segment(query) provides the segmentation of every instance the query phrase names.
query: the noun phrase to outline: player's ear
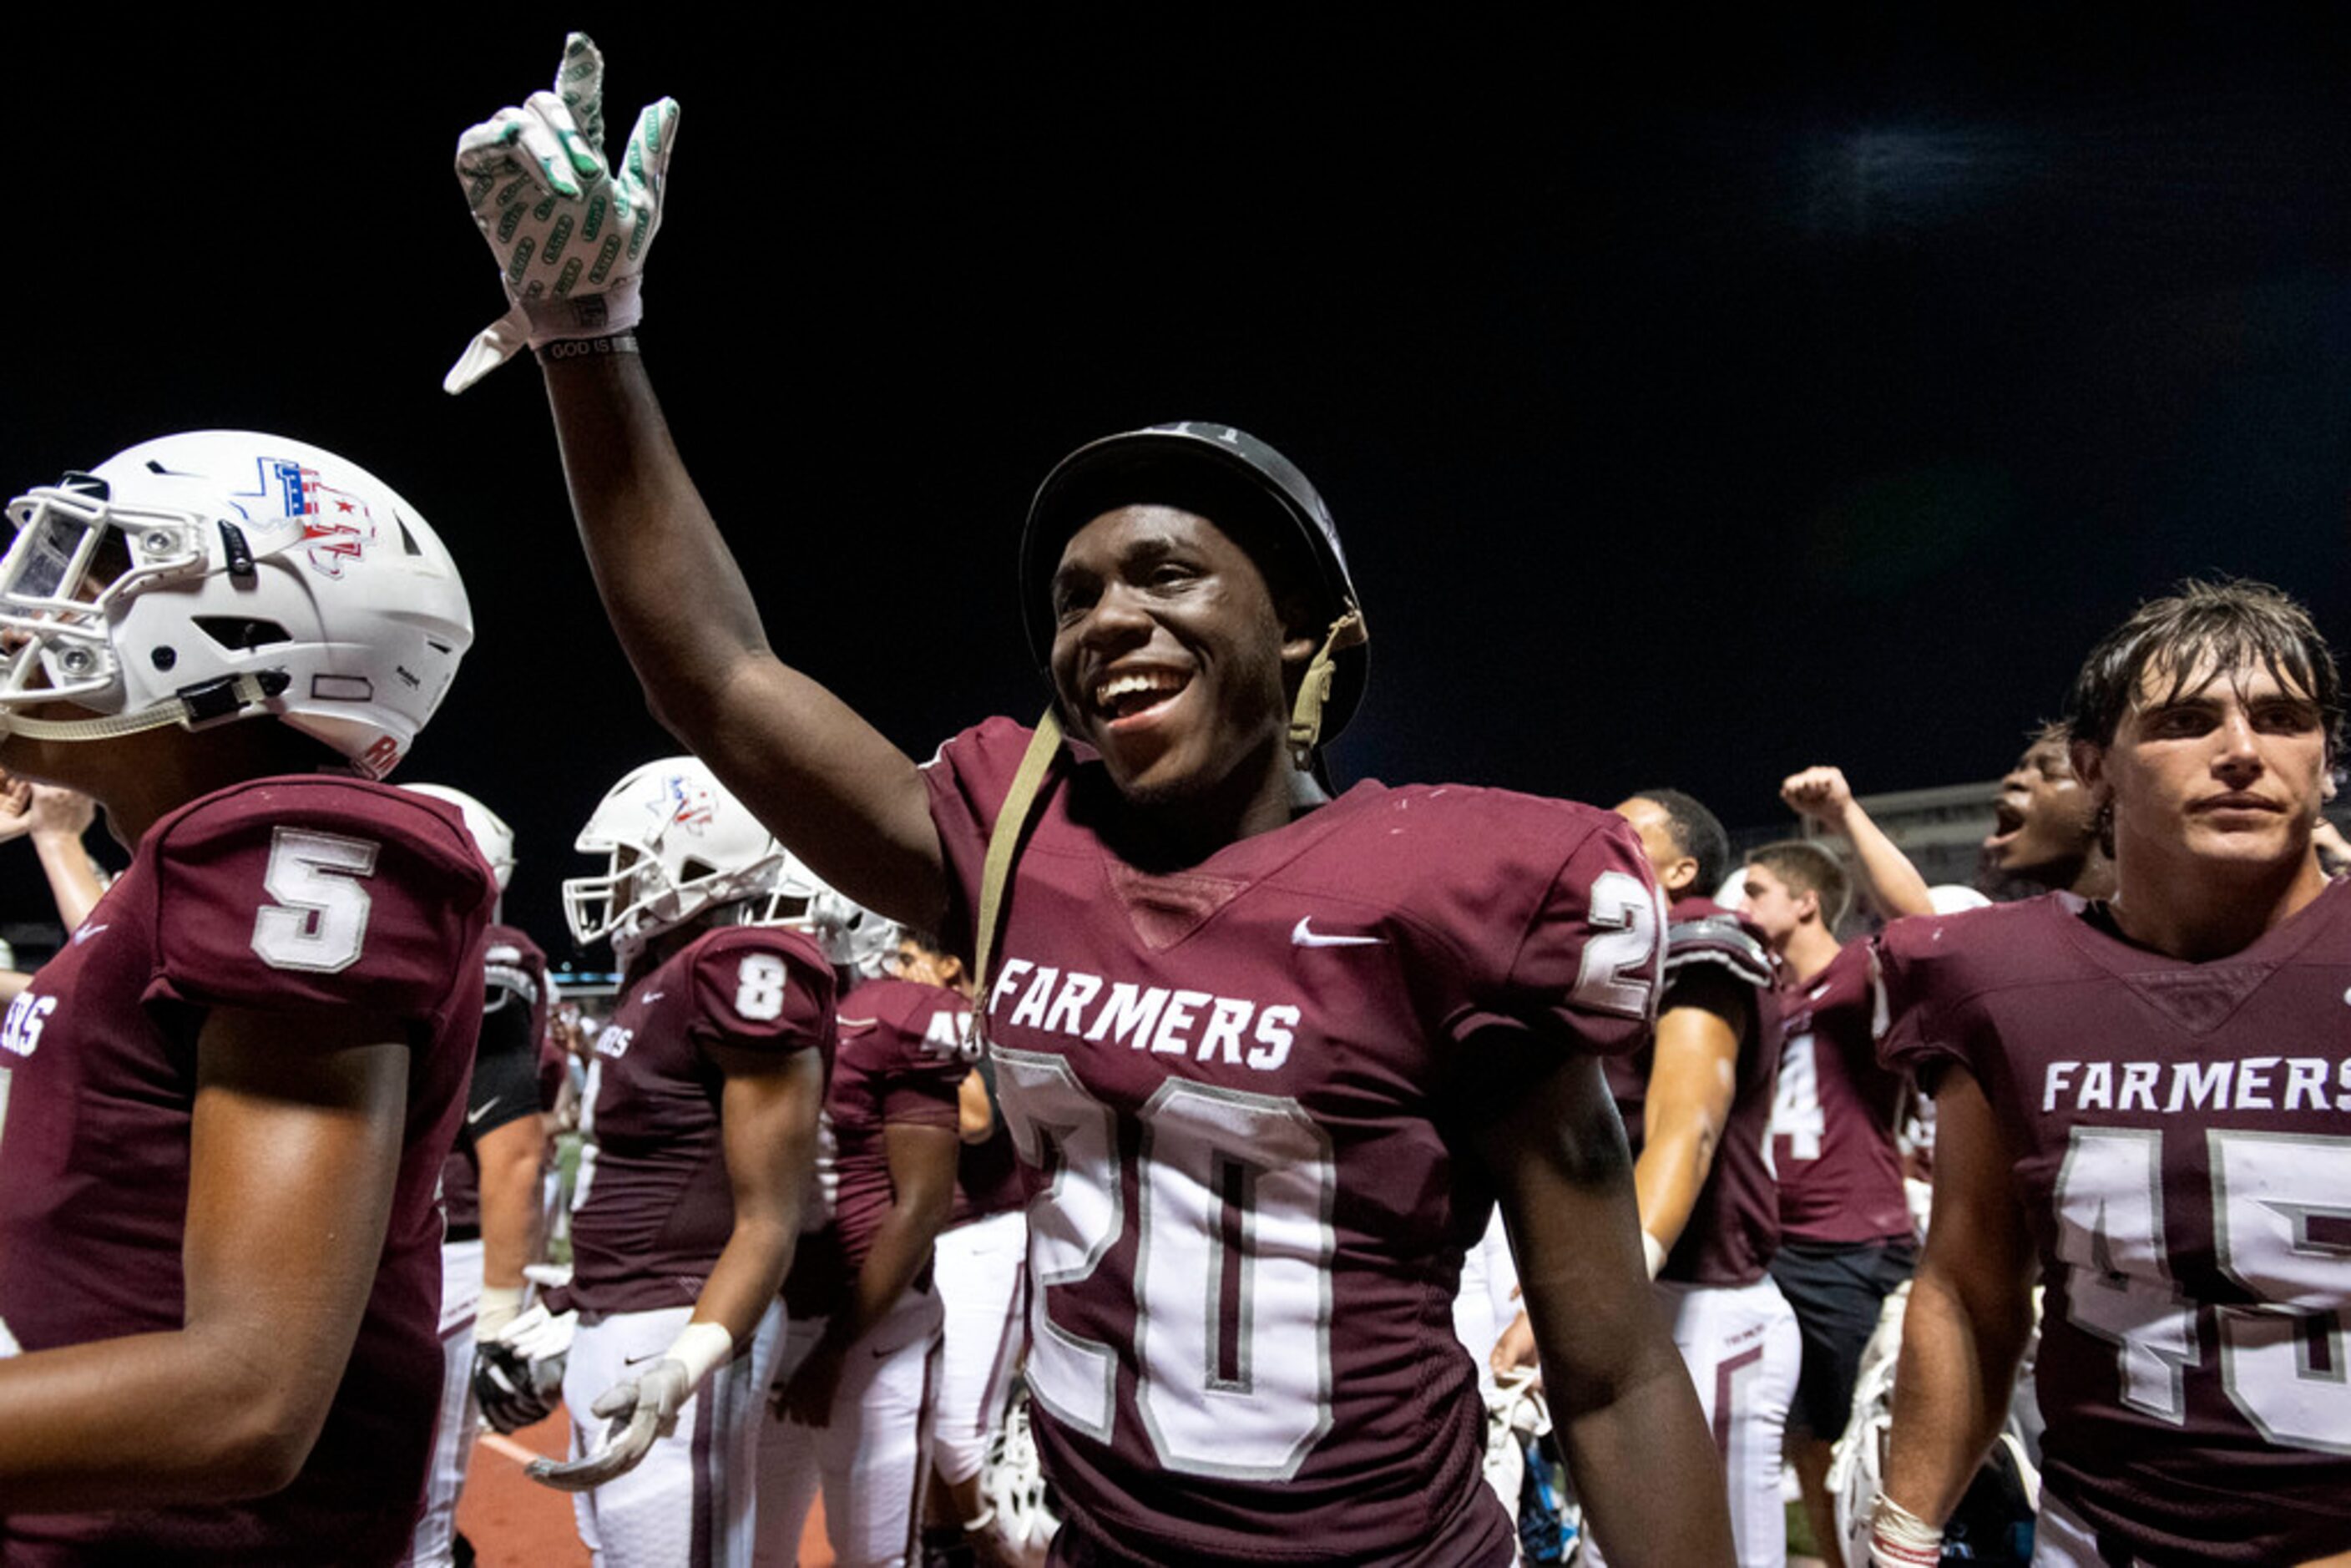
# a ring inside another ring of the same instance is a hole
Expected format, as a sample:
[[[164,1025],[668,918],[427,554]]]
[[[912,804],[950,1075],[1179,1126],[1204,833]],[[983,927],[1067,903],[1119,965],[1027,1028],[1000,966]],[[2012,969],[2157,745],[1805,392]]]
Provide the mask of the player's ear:
[[[2068,744],[2069,760],[2074,774],[2084,789],[2101,797],[2111,789],[2104,770],[2105,748],[2081,739],[2074,739]]]
[[[1698,873],[1698,864],[1693,857],[1685,855],[1677,858],[1661,872],[1659,879],[1663,890],[1670,899],[1681,897],[1696,882]]]

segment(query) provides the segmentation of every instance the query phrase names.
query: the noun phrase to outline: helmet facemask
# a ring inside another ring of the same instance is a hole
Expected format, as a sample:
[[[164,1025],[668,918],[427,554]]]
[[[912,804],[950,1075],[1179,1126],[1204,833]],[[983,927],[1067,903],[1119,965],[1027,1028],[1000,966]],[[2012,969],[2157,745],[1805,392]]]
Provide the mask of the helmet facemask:
[[[574,843],[580,853],[605,857],[603,873],[568,878],[563,886],[566,917],[575,940],[584,946],[607,936],[625,967],[648,940],[714,909],[769,894],[786,857],[780,846],[693,758],[680,758],[638,768],[611,789]]]
[[[472,636],[471,613],[454,562],[424,520],[389,486],[346,458],[288,438],[247,432],[205,431],[159,437],[10,503],[16,537],[0,566],[0,730],[45,740],[91,741],[177,724],[191,730],[265,713],[321,742],[363,777],[381,778],[397,763],[438,705]],[[34,706],[62,701],[101,716],[76,719],[21,716]]]
[[[9,505],[15,537],[0,567],[0,639],[7,645],[0,662],[0,708],[65,701],[102,713],[119,713],[124,699],[123,674],[111,632],[136,595],[170,583],[201,578],[211,569],[207,518],[195,512],[111,504],[106,482],[88,476],[69,476],[65,485],[38,487]]]

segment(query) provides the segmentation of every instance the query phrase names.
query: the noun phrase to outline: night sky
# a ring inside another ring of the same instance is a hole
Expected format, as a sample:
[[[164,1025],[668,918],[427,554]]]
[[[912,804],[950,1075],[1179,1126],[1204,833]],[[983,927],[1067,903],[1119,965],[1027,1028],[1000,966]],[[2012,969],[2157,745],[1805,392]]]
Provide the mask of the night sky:
[[[667,217],[651,258],[643,344],[687,457],[759,593],[777,644],[917,755],[980,716],[1042,706],[1014,613],[1012,549],[1028,493],[1067,448],[1113,430],[1183,416],[1241,423],[1313,475],[1342,525],[1374,634],[1369,701],[1335,755],[1342,775],[1486,782],[1604,801],[1663,782],[1696,791],[1735,827],[1771,821],[1786,770],[1835,760],[1865,792],[1995,777],[2100,631],[2183,573],[2238,572],[2289,586],[2351,643],[2351,27],[2332,10],[1969,9],[1963,21],[1884,6],[1770,16],[1734,34],[1695,9],[1599,31],[1582,19],[1521,32],[1450,7],[1381,26],[1336,7],[1277,22],[1169,7],[1066,21],[999,6],[941,26],[911,11],[752,31],[674,20],[686,7],[466,8],[447,24],[130,25],[111,7],[57,16],[0,54],[9,119],[11,370],[0,406],[0,480],[13,493],[161,432],[217,424],[282,431],[346,453],[402,488],[459,556],[479,630],[455,693],[402,773],[477,793],[522,831],[511,914],[564,956],[556,880],[585,866],[568,843],[610,781],[674,746],[647,717],[579,559],[536,371],[517,363],[456,401],[438,378],[504,299],[447,165],[456,132],[549,78],[569,22],[606,47],[616,137],[641,101],[669,91],[685,106]],[[37,915],[45,900],[29,850],[0,852],[0,915]]]

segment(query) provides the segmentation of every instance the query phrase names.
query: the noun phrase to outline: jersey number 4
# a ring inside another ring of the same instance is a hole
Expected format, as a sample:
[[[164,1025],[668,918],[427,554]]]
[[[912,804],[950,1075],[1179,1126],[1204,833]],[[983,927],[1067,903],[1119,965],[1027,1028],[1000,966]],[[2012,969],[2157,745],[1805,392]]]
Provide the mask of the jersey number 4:
[[[2254,1304],[2216,1306],[2221,1385],[2231,1401],[2265,1439],[2282,1446],[2351,1454],[2351,1382],[2346,1382],[2344,1303],[2351,1298],[2351,1249],[2325,1233],[2339,1227],[2351,1189],[2351,1139],[2213,1129],[2208,1133],[2215,1259],[2221,1271],[2256,1298]],[[2054,1195],[2059,1219],[2058,1257],[2068,1266],[2066,1313],[2076,1328],[2116,1345],[2121,1401],[2132,1409],[2176,1425],[2186,1418],[2185,1372],[2203,1364],[2195,1303],[2176,1289],[2165,1239],[2162,1130],[2074,1128]]]
[[[1261,1482],[1289,1479],[1330,1427],[1333,1163],[1329,1139],[1294,1100],[1169,1079],[1143,1107],[1133,1310],[1138,1415],[1150,1450],[1168,1471]],[[1087,1281],[1122,1237],[1127,1173],[1113,1112],[1078,1083],[1065,1060],[1051,1054],[998,1049],[996,1054],[1007,1122],[1023,1162],[1052,1173],[1050,1186],[1029,1205],[1032,1343],[1028,1375],[1032,1395],[1062,1423],[1103,1443],[1112,1441],[1116,1409],[1117,1356],[1111,1344],[1066,1331],[1047,1310],[1053,1291]]]

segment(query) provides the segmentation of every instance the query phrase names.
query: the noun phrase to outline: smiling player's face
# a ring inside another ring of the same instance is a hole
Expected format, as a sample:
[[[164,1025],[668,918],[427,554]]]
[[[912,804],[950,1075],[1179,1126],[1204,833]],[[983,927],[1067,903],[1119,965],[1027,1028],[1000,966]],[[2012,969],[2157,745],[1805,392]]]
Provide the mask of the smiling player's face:
[[[1216,789],[1244,768],[1287,767],[1284,657],[1311,657],[1311,642],[1288,641],[1265,578],[1247,553],[1211,521],[1187,511],[1164,506],[1131,506],[1103,513],[1077,532],[1065,549],[1052,582],[1056,630],[1050,660],[1055,685],[1074,735],[1097,750],[1123,797],[1140,806],[1185,800]]]

